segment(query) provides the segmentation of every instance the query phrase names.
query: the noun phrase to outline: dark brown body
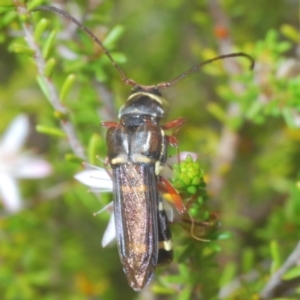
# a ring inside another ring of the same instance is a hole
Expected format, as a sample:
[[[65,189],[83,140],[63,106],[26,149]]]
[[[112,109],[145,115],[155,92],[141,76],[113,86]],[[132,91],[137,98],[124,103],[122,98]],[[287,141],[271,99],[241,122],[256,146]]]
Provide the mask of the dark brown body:
[[[162,207],[162,202],[157,187],[158,176],[161,166],[165,163],[167,152],[167,143],[164,132],[158,124],[161,114],[161,104],[158,96],[145,93],[135,93],[120,110],[121,117],[119,124],[109,128],[107,134],[108,158],[113,171],[114,193],[114,209],[116,224],[116,234],[120,258],[130,286],[137,291],[141,290],[150,280],[157,265],[171,259],[172,255],[171,249],[167,250],[168,255],[159,258],[159,248],[164,246],[162,239],[166,237],[170,238],[166,215]],[[153,116],[141,112],[146,110],[145,105],[151,106]],[[164,231],[159,233],[160,228]]]

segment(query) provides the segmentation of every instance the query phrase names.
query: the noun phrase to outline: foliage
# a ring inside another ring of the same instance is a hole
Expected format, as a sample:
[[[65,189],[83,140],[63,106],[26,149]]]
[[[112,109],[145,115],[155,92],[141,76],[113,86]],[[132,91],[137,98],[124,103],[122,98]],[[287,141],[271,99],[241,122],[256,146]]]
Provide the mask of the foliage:
[[[102,165],[106,155],[105,132],[98,124],[103,121],[117,120],[117,111],[128,95],[129,91],[104,53],[86,34],[62,17],[45,11],[32,11],[36,6],[52,4],[45,0],[0,0],[0,105],[1,109],[0,132],[3,132],[13,118],[22,112],[28,115],[32,125],[32,130],[27,142],[28,147],[51,162],[54,172],[52,176],[38,181],[23,180],[19,183],[26,208],[18,213],[9,213],[2,206],[0,223],[1,243],[0,293],[3,299],[147,299],[148,292],[158,299],[299,299],[299,267],[295,263],[283,269],[282,281],[273,288],[274,295],[265,296],[263,290],[278,270],[285,267],[299,240],[300,188],[299,158],[300,116],[300,72],[297,3],[280,0],[254,1],[249,2],[233,0],[223,1],[220,6],[213,1],[196,1],[170,0],[158,2],[148,1],[60,1],[61,8],[82,21],[104,44],[125,73],[142,84],[154,84],[174,78],[193,65],[217,55],[219,51],[244,52],[256,58],[254,71],[248,71],[249,63],[241,58],[219,61],[209,65],[163,93],[170,104],[169,120],[182,116],[186,118],[185,124],[176,135],[180,150],[196,152],[202,164],[191,166],[199,170],[198,179],[183,192],[191,217],[184,216],[181,223],[172,224],[175,258],[170,266],[159,269],[153,284],[140,294],[131,291],[122,272],[116,248],[102,249],[99,242],[109,217],[103,213],[93,219],[92,214],[111,200],[111,195],[87,193],[86,189],[71,178],[81,169],[81,161]],[[204,178],[208,185],[208,196],[205,187]],[[194,227],[191,232],[191,219]]]

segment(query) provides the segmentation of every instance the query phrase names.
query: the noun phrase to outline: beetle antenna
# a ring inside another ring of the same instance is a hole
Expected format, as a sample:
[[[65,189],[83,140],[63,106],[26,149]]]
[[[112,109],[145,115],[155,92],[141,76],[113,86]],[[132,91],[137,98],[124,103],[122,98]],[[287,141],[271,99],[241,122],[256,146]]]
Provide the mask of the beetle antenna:
[[[253,58],[249,55],[245,53],[241,52],[237,52],[239,53],[234,53],[222,55],[216,57],[203,62],[191,68],[185,72],[179,75],[179,76],[168,82],[163,82],[158,84],[157,87],[159,89],[171,87],[173,86],[183,79],[199,70],[205,65],[214,62],[214,61],[233,57],[243,57],[247,58],[250,62],[250,70],[253,70],[255,62]]]
[[[113,58],[110,53],[99,39],[86,27],[76,19],[70,15],[68,13],[53,6],[40,6],[32,10],[35,11],[41,10],[54,12],[61,15],[77,25],[77,26],[88,34],[92,39],[95,42],[101,47],[104,53],[109,59],[119,74],[122,80],[126,85],[137,86],[139,85],[133,80],[127,77],[123,71]]]

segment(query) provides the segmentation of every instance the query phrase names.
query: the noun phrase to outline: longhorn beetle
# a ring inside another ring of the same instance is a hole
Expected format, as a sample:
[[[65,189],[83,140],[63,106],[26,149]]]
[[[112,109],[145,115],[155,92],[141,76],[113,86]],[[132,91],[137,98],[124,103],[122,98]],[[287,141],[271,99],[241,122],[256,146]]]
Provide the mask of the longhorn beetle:
[[[100,46],[119,74],[124,83],[133,87],[131,93],[126,102],[119,110],[119,122],[102,122],[103,126],[108,128],[106,137],[108,161],[112,169],[112,173],[114,196],[114,208],[116,235],[120,259],[129,284],[136,291],[140,291],[150,280],[157,266],[170,262],[173,255],[171,243],[171,234],[166,213],[163,208],[162,199],[158,191],[158,187],[172,195],[175,206],[181,215],[186,211],[185,207],[176,191],[167,180],[159,175],[161,169],[166,162],[168,145],[177,146],[177,142],[175,136],[167,136],[164,130],[179,128],[183,123],[183,118],[176,119],[163,126],[158,125],[164,114],[164,100],[161,94],[162,89],[171,87],[184,78],[197,71],[204,65],[220,59],[232,57],[244,57],[250,60],[252,69],[254,65],[254,61],[252,57],[242,52],[223,55],[213,58],[193,67],[169,82],[162,82],[156,85],[147,86],[139,84],[135,81],[127,77],[102,43],[91,31],[67,13],[55,7],[47,6],[41,6],[33,10],[45,10],[58,13],[76,24],[83,30]]]

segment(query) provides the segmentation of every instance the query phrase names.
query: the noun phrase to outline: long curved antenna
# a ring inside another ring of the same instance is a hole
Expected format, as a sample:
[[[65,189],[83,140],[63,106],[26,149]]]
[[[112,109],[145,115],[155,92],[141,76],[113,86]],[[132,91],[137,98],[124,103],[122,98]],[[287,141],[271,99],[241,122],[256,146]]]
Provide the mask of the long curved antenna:
[[[120,67],[115,61],[109,52],[100,40],[86,27],[73,17],[66,12],[52,6],[40,6],[32,10],[37,11],[41,10],[54,12],[59,14],[68,19],[77,25],[81,29],[87,33],[92,39],[95,42],[101,47],[104,53],[109,59],[119,74],[122,80],[126,85],[130,85],[136,88],[140,87],[143,89],[147,89],[149,90],[154,89],[156,90],[171,87],[173,86],[183,79],[192,74],[196,72],[200,69],[205,65],[209,63],[213,62],[217,60],[224,59],[232,57],[245,57],[251,62],[250,69],[253,70],[255,61],[250,55],[242,52],[228,54],[219,56],[208,60],[202,63],[191,68],[177,77],[172,80],[168,82],[162,82],[156,85],[146,86],[139,84],[132,79],[128,78]]]
[[[251,71],[254,67],[255,62],[254,60],[251,56],[247,54],[242,52],[237,52],[239,53],[234,53],[223,55],[210,59],[191,68],[185,72],[179,75],[179,76],[168,82],[163,82],[158,84],[157,87],[159,89],[171,87],[178,83],[180,81],[193,73],[197,72],[200,69],[205,65],[215,61],[217,60],[224,59],[232,57],[244,57],[248,59],[251,63],[250,68]]]
[[[100,40],[86,27],[82,24],[76,19],[70,15],[68,13],[57,8],[52,6],[40,6],[36,8],[31,11],[37,11],[41,10],[54,12],[59,14],[68,19],[74,23],[81,29],[87,33],[92,39],[95,42],[100,46],[105,54],[109,59],[114,67],[115,67],[121,78],[123,82],[127,85],[137,86],[140,85],[133,80],[127,77],[120,67],[115,61],[109,52]]]

